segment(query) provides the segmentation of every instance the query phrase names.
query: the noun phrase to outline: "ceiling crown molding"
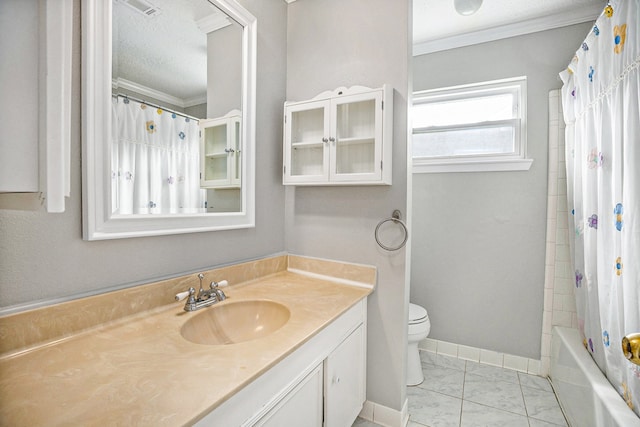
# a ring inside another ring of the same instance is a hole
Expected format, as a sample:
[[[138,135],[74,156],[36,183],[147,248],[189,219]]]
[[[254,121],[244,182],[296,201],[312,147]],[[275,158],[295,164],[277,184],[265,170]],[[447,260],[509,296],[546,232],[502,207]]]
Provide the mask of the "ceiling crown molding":
[[[198,96],[187,99],[180,98],[166,93],[123,78],[117,78],[112,80],[112,88],[116,90],[120,88],[132,91],[139,95],[149,97],[159,101],[167,103],[180,108],[186,108],[205,103],[207,102],[206,95]]]
[[[466,33],[418,43],[413,44],[413,56],[421,55],[467,46],[503,39],[548,30],[595,20],[602,13],[603,7],[599,4],[573,9],[547,16],[491,28]],[[284,0],[287,1],[296,1],[294,0]]]
[[[195,21],[197,25],[202,32],[206,34],[216,31],[227,26],[231,25],[231,21],[229,20],[227,16],[220,12],[217,12],[199,19]]]

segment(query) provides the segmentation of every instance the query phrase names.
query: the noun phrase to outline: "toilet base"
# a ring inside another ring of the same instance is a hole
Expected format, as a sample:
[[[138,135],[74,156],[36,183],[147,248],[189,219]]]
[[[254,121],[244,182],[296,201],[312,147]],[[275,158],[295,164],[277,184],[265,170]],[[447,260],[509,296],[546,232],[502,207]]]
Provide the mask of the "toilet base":
[[[424,381],[424,377],[418,348],[418,342],[411,342],[408,344],[407,363],[407,386],[414,386],[420,384]]]

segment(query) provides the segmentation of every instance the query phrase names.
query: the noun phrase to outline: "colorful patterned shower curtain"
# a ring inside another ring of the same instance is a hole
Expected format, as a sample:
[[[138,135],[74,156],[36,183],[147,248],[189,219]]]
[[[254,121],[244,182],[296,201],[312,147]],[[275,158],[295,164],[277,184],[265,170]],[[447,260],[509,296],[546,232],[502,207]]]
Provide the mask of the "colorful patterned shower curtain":
[[[139,214],[196,213],[205,211],[206,191],[199,188],[199,130],[198,121],[126,98],[118,96],[113,98],[112,112],[113,124],[112,133],[114,140],[112,146],[112,204],[113,212],[119,214]]]
[[[566,153],[570,242],[575,274],[575,288],[578,322],[587,349],[600,368],[627,403],[636,413],[640,414],[640,367],[627,361],[621,349],[621,340],[627,334],[640,332],[640,57],[640,13],[639,0],[617,0],[608,4],[566,70],[561,73],[564,84],[562,92],[566,131]]]

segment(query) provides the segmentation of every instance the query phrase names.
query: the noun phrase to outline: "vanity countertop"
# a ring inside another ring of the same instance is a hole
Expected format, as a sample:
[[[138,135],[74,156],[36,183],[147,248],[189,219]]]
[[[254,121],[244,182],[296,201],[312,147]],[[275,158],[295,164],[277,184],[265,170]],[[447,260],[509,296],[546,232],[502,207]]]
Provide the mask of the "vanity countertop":
[[[285,270],[248,282],[225,288],[228,299],[216,305],[247,299],[263,299],[281,302],[290,310],[290,319],[282,328],[263,338],[231,345],[210,346],[190,343],[181,336],[180,329],[185,322],[209,307],[193,312],[183,312],[183,303],[179,302],[116,321],[21,352],[3,356],[0,360],[0,425],[24,426],[47,425],[180,425],[191,424],[218,406],[311,338],[340,315],[372,292],[372,287],[351,286],[325,277],[309,275]]]

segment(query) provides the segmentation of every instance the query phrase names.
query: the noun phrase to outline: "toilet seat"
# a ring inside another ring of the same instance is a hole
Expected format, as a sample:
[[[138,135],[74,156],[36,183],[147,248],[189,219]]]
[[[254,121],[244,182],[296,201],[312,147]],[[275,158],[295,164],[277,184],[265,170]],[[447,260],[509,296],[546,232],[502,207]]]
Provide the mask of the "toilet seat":
[[[409,315],[408,324],[411,325],[425,322],[425,320],[428,320],[427,310],[418,305],[409,302]]]

